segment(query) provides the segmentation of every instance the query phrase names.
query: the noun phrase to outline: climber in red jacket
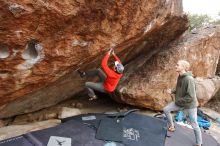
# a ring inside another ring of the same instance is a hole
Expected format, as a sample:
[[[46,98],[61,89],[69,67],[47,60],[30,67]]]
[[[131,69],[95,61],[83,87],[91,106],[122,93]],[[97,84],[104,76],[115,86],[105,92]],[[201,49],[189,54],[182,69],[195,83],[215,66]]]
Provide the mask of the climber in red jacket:
[[[99,77],[100,81],[95,83],[96,82],[86,82],[85,85],[88,92],[88,94],[90,98],[89,100],[93,100],[98,98],[97,97],[94,92],[94,90],[104,93],[110,93],[114,91],[122,76],[123,70],[124,72],[124,67],[121,62],[120,60],[115,54],[112,48],[107,53],[102,60],[101,65],[102,69],[98,68],[98,69],[86,72],[83,72],[79,70],[77,71],[79,72],[81,77],[90,76],[95,76],[97,75]],[[115,60],[113,68],[109,68],[108,63],[109,58],[111,53]]]

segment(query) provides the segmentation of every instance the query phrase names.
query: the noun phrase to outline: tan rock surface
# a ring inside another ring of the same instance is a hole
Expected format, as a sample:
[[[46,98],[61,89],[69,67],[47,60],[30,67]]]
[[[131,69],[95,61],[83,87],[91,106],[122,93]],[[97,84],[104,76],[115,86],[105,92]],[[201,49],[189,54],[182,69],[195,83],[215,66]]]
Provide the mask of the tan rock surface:
[[[73,108],[63,107],[60,111],[58,115],[58,118],[61,119],[68,118],[69,117],[76,116],[81,114],[81,111],[77,108]]]
[[[215,120],[220,117],[220,113],[217,112],[211,109],[206,107],[202,107],[201,109],[210,119]],[[220,132],[220,131],[219,130],[219,132]]]
[[[100,65],[101,54],[111,47],[115,46],[116,51],[125,63],[131,60],[143,52],[149,56],[163,46],[167,45],[170,41],[181,35],[188,28],[188,22],[186,18],[182,13],[182,1],[176,0],[165,0],[149,1],[150,0],[115,1],[67,0],[63,1],[57,0],[52,1],[32,0],[21,1],[17,0],[10,0],[6,1],[0,1],[0,55],[1,62],[0,67],[0,118],[31,112],[56,104],[74,95],[83,90],[83,82],[75,71],[79,67],[86,69],[94,68]]]
[[[53,127],[61,123],[61,121],[59,120],[50,120],[46,121],[43,121],[29,124],[25,125],[13,125],[0,128],[0,140],[2,140],[17,136],[33,131],[44,129],[48,128]]]
[[[218,76],[214,76],[216,77],[203,79],[201,78],[196,78],[196,94],[200,104],[202,106],[208,102],[215,94],[216,96],[217,91],[219,91],[220,89],[220,77]]]
[[[188,60],[191,64],[191,69],[194,75],[201,77],[214,77],[219,59],[220,39],[220,27],[212,27],[199,30],[197,34],[187,34],[182,37],[178,40],[174,41],[170,46],[164,47],[164,51],[162,51],[154,56],[150,60],[145,56],[143,55],[129,64],[127,68],[126,76],[124,76],[118,90],[118,95],[115,99],[129,104],[158,110],[162,110],[162,109],[167,103],[171,101],[171,97],[165,92],[166,89],[175,87],[176,81],[178,75],[175,71],[175,65],[179,59],[184,59]],[[219,88],[219,80],[216,85],[217,91]],[[207,98],[203,104],[208,101]],[[213,88],[211,91],[215,91]],[[213,87],[215,86],[213,83]]]

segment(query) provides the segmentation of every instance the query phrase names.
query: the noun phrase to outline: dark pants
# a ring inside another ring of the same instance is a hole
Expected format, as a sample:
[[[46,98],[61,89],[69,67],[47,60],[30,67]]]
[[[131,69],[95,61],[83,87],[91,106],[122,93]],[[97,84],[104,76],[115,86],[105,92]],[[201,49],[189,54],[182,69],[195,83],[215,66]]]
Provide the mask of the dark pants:
[[[96,83],[92,82],[86,82],[85,85],[88,92],[89,97],[94,97],[95,95],[94,90],[104,93],[106,93],[105,88],[104,90],[104,85],[103,85],[106,78],[106,74],[99,68],[98,69],[89,71],[87,72],[86,73],[87,76],[98,76],[99,78],[99,82]]]

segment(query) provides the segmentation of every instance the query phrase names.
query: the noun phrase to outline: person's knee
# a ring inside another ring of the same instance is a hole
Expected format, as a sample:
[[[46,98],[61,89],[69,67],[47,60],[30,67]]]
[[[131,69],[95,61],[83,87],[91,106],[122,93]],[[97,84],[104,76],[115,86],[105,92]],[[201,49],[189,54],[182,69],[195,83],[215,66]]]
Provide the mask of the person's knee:
[[[193,129],[200,129],[198,123],[196,122],[191,122],[191,127],[192,125]]]
[[[91,87],[91,83],[90,82],[86,82],[85,85],[88,89],[89,88]]]

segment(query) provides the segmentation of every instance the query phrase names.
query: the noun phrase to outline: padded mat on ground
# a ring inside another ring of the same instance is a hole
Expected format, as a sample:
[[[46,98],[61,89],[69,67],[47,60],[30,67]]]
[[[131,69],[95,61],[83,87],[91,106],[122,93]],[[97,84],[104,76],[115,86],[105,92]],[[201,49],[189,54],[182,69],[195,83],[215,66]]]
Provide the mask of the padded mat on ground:
[[[62,123],[68,122],[68,121],[72,120],[77,121],[81,123],[83,123],[87,125],[89,125],[95,128],[96,130],[99,126],[100,120],[101,120],[107,117],[108,116],[102,113],[96,113],[94,114],[90,113],[88,114],[83,114],[71,117],[70,117],[63,119],[62,118]]]
[[[6,140],[0,141],[0,146],[35,146],[31,144],[33,143],[31,143],[23,136],[19,136],[17,137],[11,138]]]
[[[1,141],[0,142],[0,146],[61,146],[123,146],[164,146],[165,143],[165,146],[192,146],[195,142],[194,134],[192,129],[185,128],[178,126],[176,132],[172,134],[170,138],[166,137],[166,142],[164,142],[166,130],[163,128],[166,126],[166,122],[160,119],[142,115],[141,114],[131,113],[126,116],[122,121],[123,132],[122,139],[122,143],[113,142],[109,142],[101,140],[95,139],[96,131],[99,126],[100,121],[107,118],[107,116],[103,114],[95,114],[81,115],[70,118],[63,123],[55,127],[50,128],[33,132],[20,136]],[[205,133],[203,133],[204,146],[220,146],[213,137]],[[111,128],[115,128],[114,126]]]
[[[123,136],[123,142],[125,145],[132,146],[164,146],[165,141],[166,131],[165,126],[166,128],[166,122],[157,118],[146,116],[139,114],[132,113],[127,116],[123,122],[123,131],[124,129]]]
[[[5,140],[0,142],[0,146],[51,146],[103,146],[107,143],[103,141],[95,139],[95,130],[77,121],[70,121],[72,122],[67,122],[59,125],[55,127],[50,128],[29,133],[22,136]],[[51,144],[47,143],[51,140]]]
[[[91,128],[88,126],[78,122],[79,121],[71,121],[64,123],[52,128],[42,130],[30,133],[45,145],[47,144],[49,139],[50,139],[50,136],[54,136],[61,137],[71,138],[71,146],[102,146],[106,143],[103,141],[95,139],[95,130],[92,128]]]
[[[110,118],[106,115],[98,114],[94,114],[84,115],[80,118],[78,115],[75,119],[74,117],[63,120],[70,122],[75,120],[88,123],[93,127],[97,127],[93,125],[99,125],[96,123],[100,123],[96,134],[96,138],[103,140],[110,140],[110,141],[114,140],[120,142],[121,142],[127,146],[152,146],[150,145],[164,146],[165,141],[166,129],[163,127],[166,127],[166,122],[160,119],[143,115],[135,113],[130,113],[123,118],[119,118],[120,122],[119,124],[116,123],[117,119],[118,118]],[[93,120],[87,120],[89,119],[95,119]],[[86,120],[81,120],[83,119],[88,119]]]
[[[172,133],[170,132],[167,134],[171,137],[167,137],[166,139],[165,146],[191,146],[195,145],[195,138],[193,129],[188,128],[177,124],[174,126],[176,127],[176,131]],[[214,138],[210,135],[206,133],[202,132],[203,144],[203,146],[220,146]]]
[[[114,141],[121,142],[123,141],[123,127],[122,122],[121,120],[123,119],[110,118],[106,118],[101,120],[96,133],[96,138],[102,140]]]

